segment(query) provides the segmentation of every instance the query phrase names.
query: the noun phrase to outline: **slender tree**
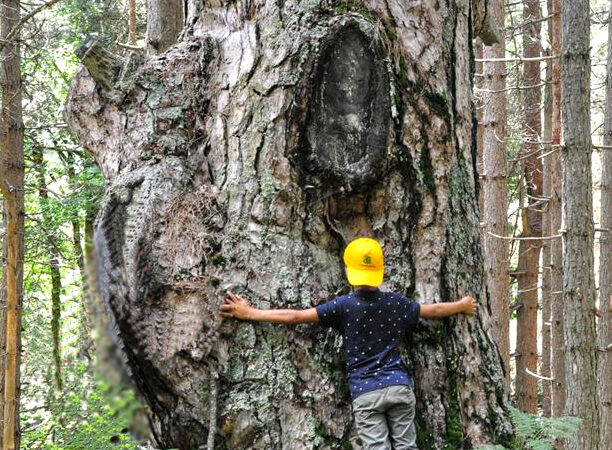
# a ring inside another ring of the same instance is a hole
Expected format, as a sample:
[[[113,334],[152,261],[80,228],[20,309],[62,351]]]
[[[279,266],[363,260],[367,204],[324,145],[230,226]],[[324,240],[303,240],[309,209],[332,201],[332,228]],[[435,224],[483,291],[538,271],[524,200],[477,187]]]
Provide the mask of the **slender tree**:
[[[60,337],[61,333],[61,292],[62,286],[60,268],[60,253],[57,241],[55,235],[56,231],[49,210],[49,197],[45,173],[46,173],[46,166],[41,146],[33,145],[32,160],[35,166],[38,194],[42,212],[42,223],[45,234],[46,241],[43,245],[46,249],[48,257],[48,266],[51,277],[51,333],[53,346],[54,376],[57,388],[61,391],[63,386],[62,378],[61,349]]]
[[[476,168],[480,179],[482,179],[484,171],[483,162],[484,141],[483,140],[483,99],[482,95],[483,81],[483,45],[479,38],[475,42],[475,56],[477,61],[475,68],[476,73],[474,81],[474,86],[476,91],[475,102],[477,122],[476,133],[477,163]],[[484,192],[481,187],[478,192],[478,200],[480,215],[484,218]],[[486,234],[486,227],[481,227],[483,242]]]
[[[600,423],[600,441],[604,450],[612,449],[612,348],[609,348],[612,343],[612,231],[604,232],[600,235],[600,261],[599,280],[600,308],[601,316],[598,329],[598,338],[599,346],[602,351],[599,355],[598,372],[599,397],[601,402]],[[602,154],[601,211],[601,227],[605,230],[612,230],[612,151],[606,149]],[[612,1],[610,7],[610,20],[608,26],[608,44],[606,90],[604,133],[604,146],[612,148]]]
[[[6,216],[6,292],[7,305],[6,316],[6,359],[4,393],[4,424],[2,448],[10,450],[19,448],[20,441],[19,430],[19,400],[21,332],[21,316],[23,293],[24,216],[24,174],[23,151],[22,90],[19,24],[21,4],[19,0],[2,0],[0,4],[0,37],[3,41],[0,56],[2,71],[2,109],[0,115],[0,120],[2,159],[0,169],[0,187],[2,191]]]
[[[541,321],[541,336],[542,348],[540,372],[543,377],[542,384],[542,406],[543,416],[551,417],[551,384],[549,379],[551,372],[551,249],[551,241],[545,238],[542,242],[542,260]],[[542,234],[546,236],[552,235],[552,230],[550,224],[550,214],[549,203],[551,190],[550,185],[550,158],[552,135],[552,88],[550,82],[553,62],[549,59],[546,63],[546,79],[543,136],[546,143],[543,147],[546,156],[542,158],[543,199],[542,224]],[[549,25],[549,35],[551,30]]]
[[[549,156],[550,168],[550,187],[551,191],[549,204],[550,222],[551,231],[555,236],[561,228],[562,218],[561,197],[562,193],[561,146],[561,93],[562,89],[560,71],[561,38],[562,34],[561,19],[561,0],[552,0],[552,54],[557,57],[552,60],[552,145],[554,152]],[[565,356],[563,306],[563,268],[562,245],[561,239],[553,239],[551,243],[551,315],[552,379],[552,416],[561,416],[565,410]]]
[[[82,351],[86,351],[90,337],[91,329],[90,321],[88,317],[89,289],[89,285],[88,272],[86,267],[85,258],[82,242],[81,220],[77,211],[75,212],[70,220],[72,228],[72,244],[81,280],[82,293],[81,298],[80,318],[79,339]],[[76,172],[75,167],[76,161],[73,153],[68,152],[62,159],[65,166],[69,185],[72,191],[76,189]]]
[[[7,270],[7,255],[6,234],[7,224],[3,198],[0,207],[0,212],[2,215],[2,227],[0,233],[0,243],[2,250],[0,265],[2,272],[2,277],[0,280],[0,354],[6,354],[6,321],[7,299],[6,291],[7,283],[7,279],[6,274]],[[0,358],[0,447],[2,449],[4,421],[4,389],[6,362],[6,358]],[[0,150],[0,168],[2,164],[1,160],[2,156],[2,152]]]
[[[128,0],[128,40],[129,44],[134,45],[136,44],[136,0]]]
[[[487,288],[491,297],[492,325],[491,331],[500,350],[505,368],[507,385],[509,378],[509,285],[508,262],[508,242],[495,236],[505,236],[507,232],[506,147],[506,100],[504,90],[506,86],[506,69],[504,61],[485,61],[483,67],[482,122],[483,160],[484,218],[486,234],[484,243],[485,251],[485,268],[487,275]],[[504,7],[503,0],[489,1],[488,12],[489,18],[496,27],[503,28],[504,20]],[[503,39],[498,43],[483,48],[484,60],[505,58],[505,44]]]
[[[568,450],[597,450],[599,445],[597,380],[597,338],[595,328],[595,294],[593,248],[594,227],[592,209],[590,112],[590,33],[589,2],[564,1],[562,7],[562,82],[563,92],[562,101],[564,138],[563,157],[563,213],[565,228],[563,275],[563,290],[566,381],[567,385],[566,412],[582,418],[583,424],[576,438],[568,441]]]
[[[523,0],[523,53],[525,58],[537,59],[523,62],[525,88],[524,92],[522,146],[523,184],[525,204],[522,210],[522,236],[527,237],[542,237],[542,219],[540,211],[542,207],[542,161],[540,157],[541,125],[540,113],[541,107],[540,70],[540,42],[541,16],[539,0]],[[540,252],[542,247],[540,239],[533,240],[521,240],[519,246],[519,258],[517,274],[518,287],[517,336],[516,380],[517,402],[520,409],[533,413],[537,413],[537,379],[526,371],[536,373],[538,364],[537,339],[538,290]]]
[[[147,49],[149,53],[154,54],[162,53],[169,47],[175,43],[183,26],[184,16],[184,0],[147,0],[147,31],[146,39]]]

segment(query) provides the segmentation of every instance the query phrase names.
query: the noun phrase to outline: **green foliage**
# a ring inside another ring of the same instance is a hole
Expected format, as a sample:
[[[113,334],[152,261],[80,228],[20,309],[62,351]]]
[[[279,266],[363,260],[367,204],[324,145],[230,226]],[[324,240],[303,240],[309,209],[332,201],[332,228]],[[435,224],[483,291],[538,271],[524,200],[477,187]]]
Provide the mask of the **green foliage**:
[[[26,170],[25,187],[26,220],[25,225],[24,296],[22,318],[21,396],[20,400],[22,449],[101,449],[110,448],[133,449],[137,444],[127,432],[133,410],[139,406],[131,392],[111,387],[94,374],[96,357],[91,355],[95,337],[89,328],[83,300],[88,290],[77,260],[86,243],[84,229],[95,218],[104,190],[104,178],[91,157],[78,145],[64,123],[61,112],[70,84],[80,65],[74,51],[89,35],[96,34],[103,42],[112,43],[126,39],[126,3],[98,0],[66,0],[37,14],[35,19],[24,24],[22,52],[24,144]],[[54,348],[51,332],[51,277],[50,262],[53,256],[58,261],[61,280],[60,298],[61,302],[59,351],[61,356],[61,376],[63,388],[59,389],[54,378],[55,362],[52,357]],[[144,11],[140,10],[139,35],[144,36]],[[39,195],[42,188],[47,196]]]
[[[61,397],[53,400],[54,407],[47,412],[51,414],[45,419],[45,412],[23,413],[21,419],[25,426],[26,432],[22,435],[22,448],[41,448],[47,450],[55,450],[64,449],[68,450],[95,449],[136,449],[136,443],[128,433],[128,426],[135,410],[141,406],[135,399],[133,392],[121,393],[118,388],[113,388],[99,379],[95,380],[87,371],[84,364],[78,362],[74,368],[74,373],[78,375],[73,384]],[[30,428],[30,424],[41,423]]]
[[[513,407],[509,407],[510,415],[516,433],[521,442],[521,449],[538,450],[554,450],[554,441],[560,439],[568,439],[575,435],[580,427],[581,419],[577,417],[566,416],[550,418],[523,412]],[[498,445],[479,445],[475,450],[504,450],[505,447]]]

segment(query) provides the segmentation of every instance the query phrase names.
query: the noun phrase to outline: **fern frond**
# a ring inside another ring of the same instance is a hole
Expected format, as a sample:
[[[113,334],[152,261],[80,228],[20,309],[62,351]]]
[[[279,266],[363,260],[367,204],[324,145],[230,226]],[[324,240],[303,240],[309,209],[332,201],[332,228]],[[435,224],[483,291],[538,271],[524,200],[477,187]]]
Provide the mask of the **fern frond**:
[[[516,433],[522,437],[529,438],[535,435],[538,431],[540,427],[538,425],[535,419],[535,416],[531,414],[523,412],[511,406],[509,408],[511,420],[514,425]]]
[[[550,439],[532,439],[534,440],[529,440],[527,443],[527,448],[531,450],[554,450],[554,446],[551,443]]]
[[[581,425],[582,419],[578,417],[568,416],[561,416],[563,417],[547,418],[542,427],[543,434],[550,439],[564,439],[574,437]]]

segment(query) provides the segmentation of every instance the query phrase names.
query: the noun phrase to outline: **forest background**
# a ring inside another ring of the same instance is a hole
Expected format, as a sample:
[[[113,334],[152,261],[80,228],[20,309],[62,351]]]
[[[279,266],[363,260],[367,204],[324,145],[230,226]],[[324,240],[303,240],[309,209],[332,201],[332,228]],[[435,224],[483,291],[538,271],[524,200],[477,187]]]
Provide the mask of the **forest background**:
[[[105,333],[108,323],[88,263],[91,259],[93,225],[104,190],[104,179],[93,161],[75,141],[62,117],[62,110],[71,80],[80,66],[77,47],[94,36],[118,55],[145,48],[147,6],[144,1],[67,0],[46,2],[21,2],[22,16],[35,12],[20,28],[24,136],[25,247],[23,288],[20,413],[21,448],[133,448],[149,439],[143,418],[147,409],[138,402],[125,373],[120,368],[112,339]],[[506,105],[505,130],[498,140],[504,155],[502,167],[504,198],[481,198],[482,217],[486,217],[486,201],[504,205],[505,222],[500,233],[483,225],[483,239],[490,247],[499,241],[507,242],[502,263],[491,269],[507,284],[489,288],[507,290],[506,314],[499,315],[500,330],[507,330],[497,343],[506,350],[511,372],[509,382],[514,404],[521,410],[543,416],[562,415],[565,407],[555,410],[554,391],[565,388],[554,370],[559,341],[554,339],[555,301],[551,268],[552,238],[560,232],[550,227],[551,190],[546,184],[557,149],[553,140],[553,52],[551,38],[554,2],[512,1],[494,2],[503,12],[505,45],[497,55],[477,44],[474,97],[479,121],[479,166],[485,193],[487,188],[486,151],[487,105],[500,100]],[[599,280],[601,238],[611,232],[599,223],[603,213],[601,197],[604,155],[611,149],[604,139],[606,108],[606,91],[610,4],[605,0],[590,1],[592,171],[595,269],[594,282]],[[486,73],[499,63],[505,75],[502,89],[488,84]],[[610,322],[609,299],[600,298],[595,314],[599,323]],[[612,375],[602,373],[598,383],[602,390],[612,391]],[[598,343],[600,358],[610,358],[610,344],[604,337]],[[0,237],[4,243],[6,228],[0,224]],[[5,285],[0,286],[0,301],[4,302]],[[538,117],[537,127],[529,115]],[[529,219],[534,211],[542,216]]]

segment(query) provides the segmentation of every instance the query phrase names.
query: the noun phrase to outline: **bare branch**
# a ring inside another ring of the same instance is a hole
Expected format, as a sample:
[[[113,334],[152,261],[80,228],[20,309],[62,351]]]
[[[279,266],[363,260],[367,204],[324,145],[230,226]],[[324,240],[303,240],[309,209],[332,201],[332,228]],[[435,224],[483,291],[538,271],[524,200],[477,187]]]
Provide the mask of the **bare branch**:
[[[144,47],[140,47],[140,46],[123,43],[117,41],[116,44],[117,46],[131,50],[140,51],[144,52],[146,50]]]
[[[512,86],[502,89],[497,90],[493,90],[477,88],[475,86],[474,90],[477,92],[492,93],[499,93],[506,92],[512,90],[522,90],[533,89],[544,86],[551,83],[545,82],[543,82],[538,84],[529,86]]]
[[[528,368],[525,368],[525,372],[530,375],[534,377],[543,380],[552,381],[555,379],[552,377],[548,377],[531,372]]]
[[[515,58],[499,58],[479,59],[475,59],[476,62],[532,62],[550,60],[559,58],[559,55],[552,55],[550,56],[528,58],[519,57]]]
[[[515,240],[519,241],[522,240],[527,241],[548,240],[560,238],[562,237],[562,234],[552,235],[552,236],[530,237],[521,237],[505,236],[501,236],[488,231],[487,230],[487,234],[500,239],[510,240],[515,241]]]

